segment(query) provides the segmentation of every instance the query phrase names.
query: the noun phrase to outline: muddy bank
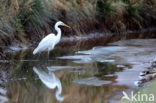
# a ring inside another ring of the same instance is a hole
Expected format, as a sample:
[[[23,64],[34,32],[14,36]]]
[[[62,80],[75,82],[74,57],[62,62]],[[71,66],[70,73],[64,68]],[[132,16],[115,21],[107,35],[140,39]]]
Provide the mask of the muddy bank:
[[[156,57],[154,60],[150,61],[150,65],[146,68],[148,69],[141,72],[140,71],[140,75],[139,73],[140,80],[139,80],[135,82],[136,86],[140,86],[140,87],[148,84],[149,82],[150,81],[156,78]]]
[[[106,45],[110,42],[114,42],[120,40],[124,40],[138,38],[155,38],[156,36],[156,28],[147,28],[149,29],[144,29],[140,31],[130,31],[118,33],[113,33],[97,32],[86,34],[82,34],[78,36],[64,36],[62,33],[62,37],[60,42],[56,47],[57,49],[57,47],[61,48],[60,47],[64,48],[65,47],[69,47],[74,45],[76,46],[91,47],[97,45]],[[0,46],[0,59],[9,59],[10,56],[15,53],[20,51],[25,50],[29,48],[35,48],[38,44],[40,41],[29,40],[27,43],[14,42],[7,46]]]

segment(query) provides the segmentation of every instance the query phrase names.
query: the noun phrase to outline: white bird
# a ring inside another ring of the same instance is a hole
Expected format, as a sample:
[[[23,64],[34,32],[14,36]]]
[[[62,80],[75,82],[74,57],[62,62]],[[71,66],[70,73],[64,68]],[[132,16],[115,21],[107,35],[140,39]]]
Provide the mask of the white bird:
[[[53,51],[54,46],[60,41],[61,35],[61,28],[60,30],[59,26],[64,26],[70,28],[71,28],[71,27],[65,24],[61,21],[58,21],[55,25],[55,30],[57,31],[57,35],[56,35],[52,33],[48,35],[40,41],[39,45],[37,47],[33,52],[34,55],[40,52],[44,51],[48,51],[48,56],[49,54],[49,53],[52,49]]]
[[[43,71],[38,69],[35,67],[33,67],[34,72],[38,75],[40,80],[41,80],[44,85],[50,89],[55,89],[57,87],[58,90],[57,90],[55,95],[57,100],[61,102],[62,101],[64,100],[64,97],[61,96],[62,91],[62,87],[61,82],[59,79],[60,78],[57,78],[53,72],[51,72],[47,73]]]

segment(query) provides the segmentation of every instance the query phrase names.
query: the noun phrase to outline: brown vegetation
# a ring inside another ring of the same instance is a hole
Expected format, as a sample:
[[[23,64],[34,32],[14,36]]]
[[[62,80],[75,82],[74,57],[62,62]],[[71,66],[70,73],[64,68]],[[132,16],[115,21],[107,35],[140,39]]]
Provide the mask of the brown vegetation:
[[[59,20],[63,21],[71,26],[72,26],[72,30],[68,31],[64,29],[65,35],[78,35],[84,33],[97,31],[98,30],[114,32],[123,32],[129,30],[136,30],[153,26],[155,26],[156,16],[156,0],[1,0],[0,3],[0,44],[7,45],[14,41],[26,42],[27,40],[31,40],[35,38],[37,40],[48,34],[49,32],[53,31],[53,26],[55,22]]]

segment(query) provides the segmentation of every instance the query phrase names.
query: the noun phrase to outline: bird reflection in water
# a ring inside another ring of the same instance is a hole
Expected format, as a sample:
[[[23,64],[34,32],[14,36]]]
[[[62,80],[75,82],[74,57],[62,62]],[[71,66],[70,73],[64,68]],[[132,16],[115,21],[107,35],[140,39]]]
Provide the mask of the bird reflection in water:
[[[55,89],[57,87],[58,90],[56,91],[55,95],[57,100],[61,102],[62,101],[64,100],[64,97],[61,96],[62,88],[61,82],[60,82],[59,78],[56,77],[54,73],[55,72],[50,72],[49,70],[49,73],[47,73],[41,70],[36,68],[37,67],[33,67],[34,72],[39,76],[39,78],[42,82],[42,83],[46,85],[46,87],[48,87],[50,89]]]

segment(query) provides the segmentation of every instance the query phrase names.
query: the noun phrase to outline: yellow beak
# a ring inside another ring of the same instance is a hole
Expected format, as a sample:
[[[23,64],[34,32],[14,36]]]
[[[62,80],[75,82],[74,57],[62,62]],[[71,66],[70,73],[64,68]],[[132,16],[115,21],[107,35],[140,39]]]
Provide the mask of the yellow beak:
[[[64,25],[65,27],[70,28],[71,28],[71,27],[65,24]]]

